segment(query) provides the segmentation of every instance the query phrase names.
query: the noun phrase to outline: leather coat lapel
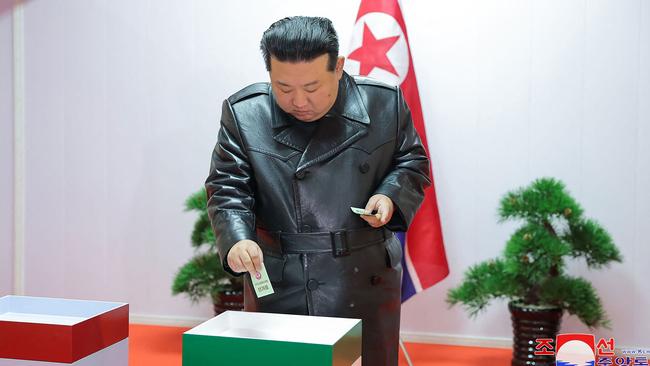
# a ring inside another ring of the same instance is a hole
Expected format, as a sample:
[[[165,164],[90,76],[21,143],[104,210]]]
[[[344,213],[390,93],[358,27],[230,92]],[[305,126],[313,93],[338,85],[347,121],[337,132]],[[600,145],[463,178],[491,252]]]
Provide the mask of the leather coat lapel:
[[[367,130],[370,120],[358,89],[352,78],[345,72],[339,83],[339,89],[337,99],[329,113],[324,116],[311,137],[304,135],[300,129],[294,127],[296,120],[292,121],[293,117],[280,109],[274,99],[271,92],[270,96],[273,110],[273,118],[272,125],[276,132],[273,137],[276,141],[299,151],[303,152],[296,171],[302,170],[317,163],[332,157],[367,134]]]
[[[323,118],[322,122],[315,131],[305,150],[302,155],[297,167],[297,171],[303,170],[321,161],[323,161],[335,155],[368,133],[366,126],[337,115],[331,115]]]

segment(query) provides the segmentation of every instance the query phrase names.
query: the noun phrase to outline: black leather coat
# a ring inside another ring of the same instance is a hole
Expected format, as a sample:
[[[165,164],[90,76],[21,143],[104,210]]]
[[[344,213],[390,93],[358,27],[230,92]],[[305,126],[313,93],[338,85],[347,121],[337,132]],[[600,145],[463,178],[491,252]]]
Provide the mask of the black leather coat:
[[[397,365],[400,305],[401,265],[402,248],[392,231],[405,231],[422,201],[424,189],[429,185],[429,163],[400,90],[367,78],[352,77],[344,73],[339,85],[338,97],[330,112],[322,118],[311,136],[298,126],[299,122],[276,105],[269,83],[256,83],[224,100],[219,134],[206,184],[208,195],[208,210],[222,260],[227,270],[226,254],[238,240],[249,239],[258,242],[264,252],[264,262],[275,291],[272,295],[257,299],[247,277],[245,284],[245,308],[249,311],[257,311],[359,318],[363,320],[363,364],[371,366]],[[351,206],[363,208],[370,197],[379,193],[389,196],[396,206],[393,218],[384,228],[374,229],[350,210]]]

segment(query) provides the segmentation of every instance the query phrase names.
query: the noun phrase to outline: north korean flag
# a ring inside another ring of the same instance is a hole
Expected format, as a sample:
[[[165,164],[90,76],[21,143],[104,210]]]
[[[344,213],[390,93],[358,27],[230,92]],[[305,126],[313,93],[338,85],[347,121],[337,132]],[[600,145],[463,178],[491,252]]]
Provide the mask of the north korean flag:
[[[429,149],[414,67],[410,51],[406,27],[398,0],[362,0],[353,32],[350,53],[345,67],[349,74],[368,76],[393,85],[399,85],[410,108],[414,124],[429,154]],[[424,201],[407,233],[398,233],[404,250],[403,268],[404,272],[402,287],[402,302],[417,293],[432,286],[446,277],[449,272],[436,197],[435,184],[425,191]]]

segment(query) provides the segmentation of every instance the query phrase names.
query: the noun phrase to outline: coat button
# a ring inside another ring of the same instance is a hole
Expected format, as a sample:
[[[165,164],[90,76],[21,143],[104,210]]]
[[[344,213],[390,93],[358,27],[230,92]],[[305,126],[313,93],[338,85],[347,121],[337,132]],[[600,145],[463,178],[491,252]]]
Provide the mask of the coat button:
[[[308,172],[309,171],[300,171],[296,173],[295,172],[295,177],[299,180],[301,180],[305,178]]]
[[[360,163],[359,168],[360,172],[364,174],[368,172],[370,168],[369,164],[366,162],[365,162],[361,164]]]
[[[311,226],[307,224],[305,224],[301,226],[301,231],[304,232],[311,232],[312,230]]]
[[[373,275],[371,278],[370,283],[371,281],[371,285],[375,286],[380,284],[382,281],[383,280],[381,276]]]
[[[310,279],[307,284],[307,288],[311,291],[317,290],[319,286],[319,284],[317,280],[313,279]]]

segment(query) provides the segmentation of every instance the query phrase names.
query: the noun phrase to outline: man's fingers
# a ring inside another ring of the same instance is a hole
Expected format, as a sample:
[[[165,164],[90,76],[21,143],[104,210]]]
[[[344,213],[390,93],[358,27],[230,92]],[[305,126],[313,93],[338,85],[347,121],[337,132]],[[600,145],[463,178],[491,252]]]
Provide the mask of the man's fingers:
[[[245,270],[246,271],[252,274],[254,274],[257,272],[250,256],[247,251],[243,251],[241,255],[240,254],[240,258],[244,266]]]
[[[378,206],[378,212],[379,218],[382,224],[384,224],[388,222],[389,209],[387,208],[385,204],[381,204],[384,203],[380,201]]]
[[[259,272],[262,270],[262,266],[263,260],[261,251],[259,247],[257,246],[250,246],[246,248],[246,252],[250,258],[255,272]]]
[[[367,215],[360,216],[373,227],[377,228],[382,226],[388,223],[392,217],[392,213],[393,208],[392,203],[389,198],[383,195],[379,194],[371,197],[368,202],[365,208],[366,210],[375,211],[377,213],[371,216]]]
[[[258,244],[250,240],[241,240],[234,245],[228,252],[228,265],[233,271],[238,273],[245,272],[249,272],[253,275],[262,270],[263,264],[263,254]]]
[[[263,260],[263,253],[260,247],[256,245],[255,248],[258,254],[258,260],[259,258],[257,265],[258,271],[262,271],[264,263]]]
[[[245,271],[245,267],[240,258],[238,255],[234,255],[233,257],[229,259],[229,265],[231,269],[235,272],[240,273]]]
[[[376,196],[372,196],[367,203],[365,207],[365,211],[366,210],[372,211],[376,209],[377,203],[379,199],[380,198]]]
[[[361,218],[363,219],[371,225],[371,226],[376,228],[382,226],[382,224],[380,220],[375,216],[370,216],[362,215]]]

